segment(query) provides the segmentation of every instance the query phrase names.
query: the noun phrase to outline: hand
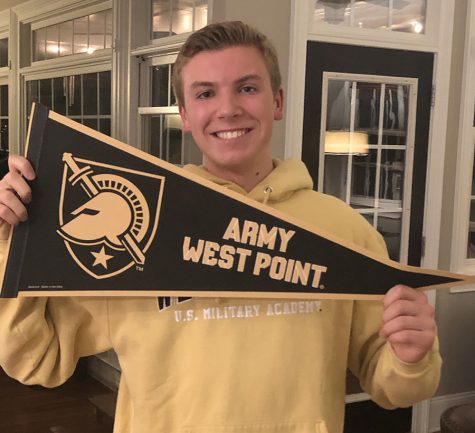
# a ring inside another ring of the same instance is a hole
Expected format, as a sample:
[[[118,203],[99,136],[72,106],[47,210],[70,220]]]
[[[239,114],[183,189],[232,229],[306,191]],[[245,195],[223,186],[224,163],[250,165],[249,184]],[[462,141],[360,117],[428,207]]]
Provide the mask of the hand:
[[[21,221],[26,221],[28,216],[25,205],[31,201],[32,196],[30,187],[25,179],[33,180],[36,175],[30,163],[26,158],[16,155],[10,155],[8,161],[9,171],[0,182],[0,239],[7,239],[10,227],[17,224]]]
[[[424,358],[424,357],[434,344],[436,333],[436,326],[434,316],[434,309],[428,302],[427,297],[424,292],[418,291],[403,285],[397,285],[390,289],[385,296],[383,300],[384,307],[383,320],[383,325],[380,331],[380,336],[384,338],[390,343],[393,350],[396,355],[401,361],[409,363],[416,363]]]

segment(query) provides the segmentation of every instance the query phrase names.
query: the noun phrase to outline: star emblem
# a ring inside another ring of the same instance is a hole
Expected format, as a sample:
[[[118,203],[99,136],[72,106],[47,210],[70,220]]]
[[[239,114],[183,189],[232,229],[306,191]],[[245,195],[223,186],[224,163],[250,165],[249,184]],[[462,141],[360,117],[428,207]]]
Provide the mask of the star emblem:
[[[107,261],[114,257],[111,255],[109,255],[105,253],[105,249],[103,245],[101,249],[99,252],[91,252],[91,253],[95,258],[94,262],[92,266],[102,265],[106,270],[107,268]]]

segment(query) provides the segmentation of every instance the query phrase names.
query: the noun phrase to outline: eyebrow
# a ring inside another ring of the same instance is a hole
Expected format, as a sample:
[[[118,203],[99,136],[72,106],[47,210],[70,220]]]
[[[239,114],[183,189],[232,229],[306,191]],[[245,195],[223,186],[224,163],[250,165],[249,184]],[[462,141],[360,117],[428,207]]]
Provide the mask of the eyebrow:
[[[255,74],[248,74],[241,77],[235,81],[236,84],[240,84],[249,80],[256,80],[261,81],[262,79],[261,75]],[[196,81],[191,84],[191,88],[194,89],[202,87],[213,87],[215,84],[215,82],[209,81]]]

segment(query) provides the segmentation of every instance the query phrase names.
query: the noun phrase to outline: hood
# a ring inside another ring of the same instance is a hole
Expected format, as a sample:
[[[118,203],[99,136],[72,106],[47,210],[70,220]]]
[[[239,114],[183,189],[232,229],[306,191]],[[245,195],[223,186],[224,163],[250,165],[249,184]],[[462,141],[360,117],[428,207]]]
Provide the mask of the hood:
[[[302,161],[294,159],[290,159],[283,161],[275,159],[273,161],[275,169],[248,193],[240,186],[228,180],[217,177],[208,171],[203,167],[190,164],[185,166],[184,169],[229,189],[247,196],[262,203],[283,201],[287,199],[294,193],[299,190],[313,188],[313,182],[307,169]]]

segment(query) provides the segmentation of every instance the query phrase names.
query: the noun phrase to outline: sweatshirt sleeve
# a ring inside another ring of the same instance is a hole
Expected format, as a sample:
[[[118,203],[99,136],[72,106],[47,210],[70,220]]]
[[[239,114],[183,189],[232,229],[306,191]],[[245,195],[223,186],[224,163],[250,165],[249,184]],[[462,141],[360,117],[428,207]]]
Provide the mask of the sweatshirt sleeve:
[[[106,299],[90,298],[57,297],[59,298],[30,298],[0,299],[0,364],[7,374],[26,384],[38,384],[48,387],[60,385],[72,375],[79,357],[102,352],[110,348],[107,303]],[[5,256],[6,242],[1,242],[0,247],[1,261]]]
[[[431,349],[421,361],[411,364],[399,360],[392,350],[391,345],[378,335],[383,322],[383,305],[381,301],[354,301],[349,358],[349,369],[360,379],[360,384],[364,391],[371,395],[372,399],[381,406],[385,408],[406,407],[431,397],[435,392],[439,383],[442,360],[439,354],[437,338]],[[387,253],[383,238],[373,229],[365,238],[365,247],[377,253],[387,257]]]

